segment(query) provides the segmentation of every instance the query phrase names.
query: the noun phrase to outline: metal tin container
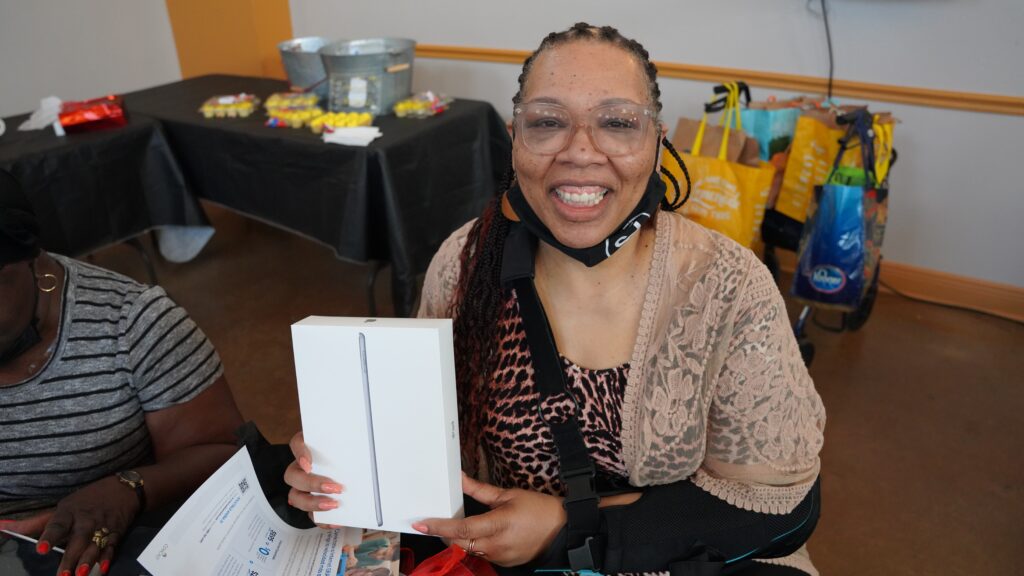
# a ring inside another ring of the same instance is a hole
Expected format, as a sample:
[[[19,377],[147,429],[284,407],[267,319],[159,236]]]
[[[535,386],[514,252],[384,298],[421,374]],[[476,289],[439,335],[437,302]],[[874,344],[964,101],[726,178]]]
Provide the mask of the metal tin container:
[[[416,44],[414,40],[398,38],[375,38],[335,42],[321,49],[321,55],[328,78],[329,90],[328,105],[331,111],[366,111],[376,115],[391,113],[394,103],[411,95],[414,52]]]
[[[280,43],[278,47],[291,86],[313,91],[319,97],[323,99],[328,97],[328,84],[323,62],[319,52],[321,48],[327,45],[332,41],[324,37],[312,36],[291,39]]]

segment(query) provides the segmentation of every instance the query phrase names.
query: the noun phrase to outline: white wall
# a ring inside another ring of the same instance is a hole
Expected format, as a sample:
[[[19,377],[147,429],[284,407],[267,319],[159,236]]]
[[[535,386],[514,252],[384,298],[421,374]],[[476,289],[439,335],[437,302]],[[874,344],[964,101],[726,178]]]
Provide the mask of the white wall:
[[[76,100],[139,89],[181,79],[177,56],[165,2],[160,0],[0,0],[0,117],[33,111],[42,97],[54,95],[66,100]]]
[[[547,32],[566,28],[578,20],[612,25],[645,44],[655,60],[819,76],[827,75],[827,53],[818,0],[658,0],[651,2],[624,2],[620,0],[521,0],[517,2],[468,2],[460,0],[291,0],[294,35],[319,35],[337,38],[405,36],[425,43],[533,50]],[[891,110],[902,120],[895,137],[901,160],[893,172],[889,227],[883,253],[890,260],[1024,287],[1024,181],[1017,169],[1024,159],[1024,118],[871,102],[872,110]],[[837,78],[907,86],[1024,96],[1024,1],[1014,0],[829,0]],[[415,63],[414,90],[432,89],[458,96],[489,101],[508,118],[519,66],[421,59]],[[668,125],[681,115],[697,116],[710,85],[666,78],[660,82]],[[754,88],[754,98],[787,93]]]

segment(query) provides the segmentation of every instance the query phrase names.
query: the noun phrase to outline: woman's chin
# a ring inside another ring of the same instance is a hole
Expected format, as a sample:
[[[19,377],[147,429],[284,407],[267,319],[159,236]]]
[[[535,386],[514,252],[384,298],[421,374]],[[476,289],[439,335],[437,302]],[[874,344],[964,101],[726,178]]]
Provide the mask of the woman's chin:
[[[562,244],[570,248],[579,249],[587,249],[604,242],[607,237],[612,234],[611,230],[606,231],[596,226],[585,224],[570,224],[552,230],[553,236]]]

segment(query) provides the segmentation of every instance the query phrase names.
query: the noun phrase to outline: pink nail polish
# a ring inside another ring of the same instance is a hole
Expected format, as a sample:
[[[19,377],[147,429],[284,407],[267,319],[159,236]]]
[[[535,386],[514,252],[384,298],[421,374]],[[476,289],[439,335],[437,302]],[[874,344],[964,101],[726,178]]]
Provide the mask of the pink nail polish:
[[[425,534],[428,533],[428,528],[425,524],[419,523],[415,523],[411,525],[413,529],[417,530],[417,531]]]
[[[304,472],[309,473],[311,472],[311,463],[309,459],[305,457],[301,457],[298,461],[300,467]]]
[[[327,493],[340,494],[344,488],[340,484],[334,483],[324,483],[321,487],[322,492]]]
[[[337,508],[340,504],[336,501],[331,500],[329,501],[321,502],[318,506],[320,510],[329,510]]]

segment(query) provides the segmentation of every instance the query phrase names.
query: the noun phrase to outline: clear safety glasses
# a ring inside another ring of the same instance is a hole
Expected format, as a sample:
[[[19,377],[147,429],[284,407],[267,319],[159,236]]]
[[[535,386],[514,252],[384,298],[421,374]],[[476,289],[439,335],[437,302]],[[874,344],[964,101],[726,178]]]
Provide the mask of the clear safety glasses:
[[[609,104],[592,109],[582,118],[577,118],[563,105],[548,103],[528,103],[517,106],[514,110],[514,126],[516,135],[530,152],[541,155],[554,155],[564,150],[573,138],[576,128],[581,127],[586,130],[594,147],[608,157],[629,155],[639,151],[643,146],[656,117],[655,112],[647,107],[631,103]]]

